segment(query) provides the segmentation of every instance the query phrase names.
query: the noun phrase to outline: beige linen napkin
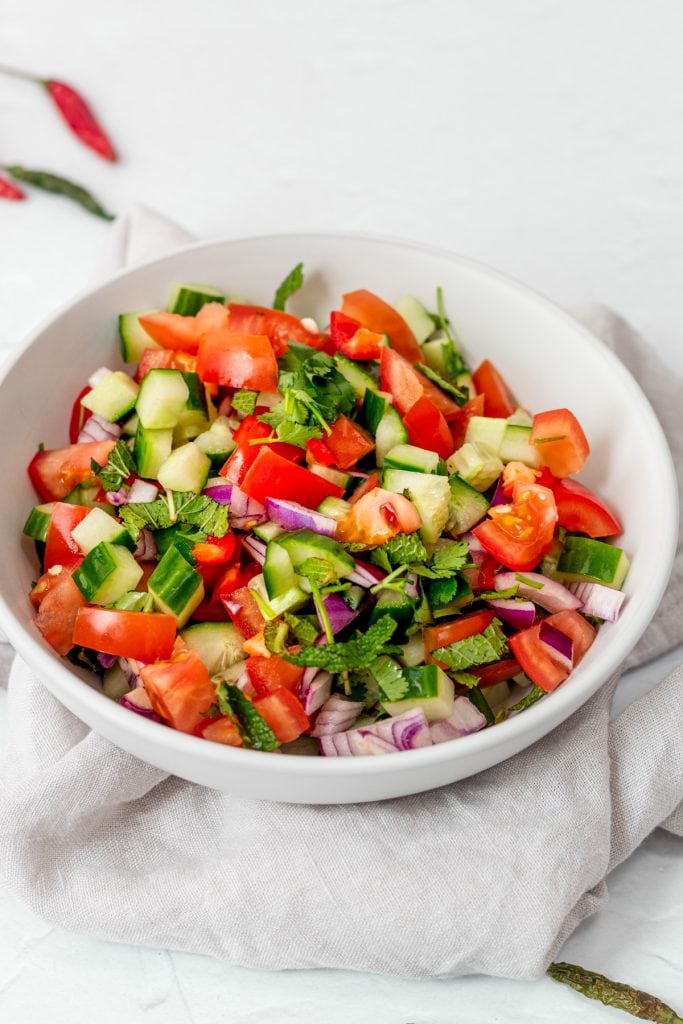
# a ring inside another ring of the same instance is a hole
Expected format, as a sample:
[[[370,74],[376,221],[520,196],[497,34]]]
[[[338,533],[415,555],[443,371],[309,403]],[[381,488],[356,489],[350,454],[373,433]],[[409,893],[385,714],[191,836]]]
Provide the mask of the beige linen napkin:
[[[8,888],[44,918],[69,929],[119,941],[205,953],[238,964],[261,968],[336,967],[411,977],[445,977],[477,972],[522,979],[540,975],[579,922],[600,908],[607,896],[605,877],[659,824],[683,836],[683,667],[609,722],[616,677],[551,735],[506,762],[475,777],[430,793],[380,803],[348,806],[298,806],[249,801],[192,785],[144,764],[92,732],[61,706],[22,662],[15,661],[9,680],[9,737],[0,807],[0,871]],[[683,429],[677,410],[681,384],[627,324],[608,311],[593,308],[580,316],[629,366],[660,416],[679,467],[683,470]],[[118,264],[149,256],[188,239],[161,218],[137,207],[115,226],[112,259]],[[670,593],[628,664],[639,664],[683,642],[683,562],[679,547]]]

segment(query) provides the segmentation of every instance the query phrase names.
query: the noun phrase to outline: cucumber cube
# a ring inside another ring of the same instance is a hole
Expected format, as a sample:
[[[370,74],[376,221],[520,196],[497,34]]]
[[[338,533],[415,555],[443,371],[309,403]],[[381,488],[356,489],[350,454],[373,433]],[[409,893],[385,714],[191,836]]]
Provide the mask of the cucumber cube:
[[[616,590],[621,588],[630,567],[629,559],[623,550],[607,543],[581,536],[569,535],[565,541],[565,546],[558,563],[556,577],[564,581],[580,581],[601,583]]]
[[[189,394],[185,407],[181,412],[174,433],[174,443],[178,444],[196,437],[203,432],[209,429],[209,423],[205,388],[197,373],[181,371],[188,388]]]
[[[263,567],[263,575],[267,596],[269,602],[299,584],[299,579],[294,571],[292,560],[287,550],[278,543],[272,541],[267,545],[265,561]]]
[[[180,283],[175,285],[170,296],[169,307],[170,312],[185,316],[194,316],[206,303],[213,302],[225,304],[226,296],[218,290],[210,286]]]
[[[166,551],[148,581],[148,589],[154,600],[155,607],[160,611],[173,616],[179,628],[185,624],[204,597],[204,588],[202,578],[183,556],[175,546],[171,546]]]
[[[162,312],[158,308],[120,314],[118,322],[121,352],[123,361],[130,364],[139,362],[145,349],[149,348],[156,349],[162,348],[147,333],[139,322],[140,316]]]
[[[186,407],[190,392],[182,373],[173,369],[152,369],[144,377],[140,387],[135,407],[141,423],[146,429],[166,429],[175,427]]]
[[[55,503],[47,503],[33,508],[28,517],[22,531],[24,535],[38,541],[45,542],[51,519],[52,511]]]
[[[127,592],[135,589],[143,575],[143,570],[127,548],[102,541],[88,553],[82,563],[73,573],[74,581],[85,598],[93,604],[109,605],[114,603]]]
[[[412,295],[406,295],[397,302],[394,307],[406,323],[414,335],[418,344],[423,344],[435,331],[434,322],[422,303]]]
[[[395,468],[424,473],[438,473],[441,461],[439,455],[435,452],[408,444],[399,444],[390,449],[384,457],[384,468]]]
[[[456,474],[449,477],[450,497],[449,513],[446,528],[453,536],[457,536],[468,531],[483,519],[489,507],[489,502],[481,493]]]
[[[181,447],[173,450],[158,470],[157,479],[162,486],[168,490],[200,492],[204,486],[208,477],[211,466],[211,460],[197,446],[194,442],[189,442]]]
[[[416,601],[400,591],[381,590],[370,616],[370,625],[376,623],[382,616],[387,615],[391,616],[397,624],[397,629],[393,641],[401,642],[405,637],[407,628],[412,624],[416,605]]]
[[[379,385],[377,381],[354,361],[347,358],[338,353],[333,356],[337,371],[344,377],[354,390],[358,399],[363,400],[367,389],[375,392],[379,391]]]
[[[350,475],[334,468],[318,464],[314,464],[309,467],[311,472],[320,477],[327,480],[345,490],[351,479]]]
[[[133,591],[129,591],[123,595],[115,602],[113,607],[118,610],[146,612],[152,612],[154,608],[154,602],[151,594],[147,592]]]
[[[408,689],[404,697],[398,701],[381,701],[382,707],[393,717],[410,710],[421,708],[429,722],[437,721],[450,716],[454,709],[454,685],[449,676],[438,665],[430,664],[403,668],[403,674],[408,682]]]
[[[393,448],[408,441],[408,433],[398,412],[392,405],[387,405],[378,425],[375,433],[376,455],[377,466],[382,467],[387,453]]]
[[[139,476],[148,479],[157,479],[158,471],[171,454],[173,434],[172,429],[148,429],[139,424],[135,437],[134,456]]]
[[[537,448],[530,441],[531,427],[525,425],[508,423],[504,433],[502,442],[499,449],[499,456],[504,463],[519,461],[535,469],[540,468],[541,460]]]
[[[194,442],[199,449],[211,459],[212,463],[222,464],[236,447],[236,443],[233,439],[233,432],[226,417],[216,417],[208,430],[201,433],[196,437]]]
[[[390,468],[385,470],[383,484],[386,489],[402,495],[407,490],[422,520],[421,534],[426,543],[435,543],[439,539],[448,520],[450,503],[450,490],[447,476],[408,471]]]
[[[81,405],[106,420],[113,423],[130,413],[135,406],[139,390],[137,383],[120,370],[112,373],[98,384],[81,399]]]
[[[281,534],[277,540],[277,544],[283,547],[291,559],[294,568],[309,558],[322,559],[330,563],[338,578],[355,572],[355,563],[353,557],[349,554],[335,541],[328,537],[317,534],[310,530],[302,529]]]
[[[498,418],[479,416],[472,416],[468,423],[464,442],[474,444],[479,443],[485,445],[498,455],[500,450],[508,423],[504,418]]]
[[[189,648],[197,653],[211,676],[221,673],[244,658],[243,646],[243,638],[232,623],[222,622],[207,622],[193,625],[188,627],[182,632],[181,636]]]
[[[455,473],[477,490],[481,492],[485,491],[496,481],[503,471],[504,465],[494,450],[484,443],[466,443],[447,460],[447,467],[450,473]]]
[[[318,507],[318,511],[338,521],[344,518],[351,510],[353,506],[348,502],[341,498],[331,496],[324,499]]]
[[[94,508],[72,531],[72,536],[83,553],[86,554],[93,550],[99,543],[106,542],[115,545],[122,545],[133,551],[136,546],[135,542],[124,526],[112,516],[98,508]]]

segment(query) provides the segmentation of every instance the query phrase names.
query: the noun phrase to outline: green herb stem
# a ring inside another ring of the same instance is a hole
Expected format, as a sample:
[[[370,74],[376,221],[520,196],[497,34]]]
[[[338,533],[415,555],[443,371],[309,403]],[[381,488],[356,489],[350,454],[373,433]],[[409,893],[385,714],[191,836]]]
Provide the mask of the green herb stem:
[[[28,169],[20,165],[7,165],[2,168],[13,178],[52,194],[59,195],[71,200],[92,214],[106,220],[114,220],[114,215],[108,212],[90,192],[81,186],[63,177],[47,171]]]
[[[334,642],[334,636],[328,612],[318,586],[314,581],[309,579],[314,603],[321,624],[322,624],[329,645]]]

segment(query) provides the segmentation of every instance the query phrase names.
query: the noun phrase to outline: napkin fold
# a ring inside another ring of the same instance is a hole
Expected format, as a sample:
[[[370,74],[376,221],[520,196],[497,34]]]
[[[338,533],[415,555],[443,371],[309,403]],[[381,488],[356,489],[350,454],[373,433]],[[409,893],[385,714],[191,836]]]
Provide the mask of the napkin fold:
[[[417,978],[483,973],[513,978],[540,976],[579,922],[599,909],[607,897],[606,876],[659,824],[683,837],[683,715],[675,712],[683,703],[683,666],[609,722],[617,675],[552,734],[509,760],[473,778],[424,794],[373,804],[338,806],[279,805],[226,795],[170,777],[127,754],[87,728],[56,701],[26,665],[16,659],[9,680],[9,740],[0,805],[0,875],[9,890],[47,920],[66,928],[118,941],[205,953],[236,964],[265,969],[335,967]],[[662,422],[683,479],[683,424],[676,410],[682,384],[623,320],[594,306],[577,315],[621,357],[646,392]],[[159,254],[190,239],[188,234],[144,207],[135,207],[114,226],[110,251],[100,271]],[[667,598],[627,665],[640,664],[683,642],[683,558],[680,545]]]

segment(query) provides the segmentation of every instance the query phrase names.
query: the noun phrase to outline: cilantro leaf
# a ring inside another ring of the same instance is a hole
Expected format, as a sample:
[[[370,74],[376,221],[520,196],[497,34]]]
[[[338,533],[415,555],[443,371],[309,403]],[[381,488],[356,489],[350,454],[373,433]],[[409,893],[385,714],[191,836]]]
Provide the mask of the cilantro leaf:
[[[394,633],[398,623],[388,615],[384,615],[363,634],[357,633],[355,637],[345,642],[337,642],[319,646],[305,647],[297,654],[285,654],[284,659],[299,666],[315,666],[336,673],[346,671],[361,671],[369,667]]]
[[[402,699],[408,690],[409,684],[399,664],[391,658],[383,655],[375,660],[369,668],[379,687],[381,700],[390,702]]]
[[[216,689],[217,700],[221,713],[230,717],[236,726],[244,745],[258,750],[271,751],[281,746],[275,735],[258,711],[238,687],[222,682]]]
[[[460,671],[476,666],[487,664],[498,661],[507,647],[507,640],[502,630],[500,621],[495,617],[483,632],[463,639],[445,647],[439,648],[431,654],[435,660],[446,665],[451,670]]]
[[[115,491],[119,489],[127,477],[136,471],[135,463],[125,442],[118,440],[109,454],[107,463],[103,465],[98,464],[95,460],[91,460],[91,470],[99,479],[104,491]]]
[[[290,613],[284,613],[284,620],[291,629],[295,639],[304,646],[312,646],[319,635],[320,631],[315,624],[312,617],[300,617]]]
[[[276,426],[274,435],[268,438],[260,438],[251,440],[250,445],[260,445],[281,442],[288,443],[302,448],[306,447],[307,442],[313,438],[319,438],[323,435],[321,430],[317,425],[309,426],[285,419]]]
[[[388,541],[382,548],[391,564],[395,566],[399,565],[426,562],[428,557],[426,548],[416,533],[409,534],[399,533]]]
[[[417,363],[415,367],[421,374],[436,385],[443,391],[454,399],[459,406],[463,406],[470,398],[468,387],[461,387],[451,382],[427,365],[422,363]]]
[[[249,390],[239,390],[232,396],[231,405],[234,410],[244,416],[252,415],[256,406],[257,392]]]
[[[286,301],[302,287],[304,282],[303,265],[301,261],[292,269],[279,286],[275,294],[272,308],[276,310],[284,311],[285,307]]]
[[[461,541],[451,544],[440,549],[435,552],[431,560],[430,567],[435,572],[451,573],[459,571],[466,567],[469,560],[469,550],[467,541]]]
[[[427,592],[429,603],[432,609],[438,610],[446,607],[458,597],[461,589],[461,585],[459,577],[455,576],[450,576],[452,577],[429,580],[427,587]]]

